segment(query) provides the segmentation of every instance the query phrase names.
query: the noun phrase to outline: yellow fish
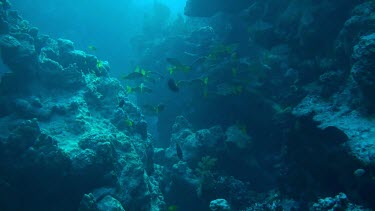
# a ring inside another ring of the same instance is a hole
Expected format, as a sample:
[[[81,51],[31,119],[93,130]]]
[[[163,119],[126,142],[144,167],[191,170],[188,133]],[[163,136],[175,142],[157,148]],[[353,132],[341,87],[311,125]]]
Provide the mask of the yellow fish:
[[[153,90],[148,87],[143,84],[145,83],[141,83],[139,86],[135,87],[133,87],[127,86],[127,94],[129,94],[133,92],[138,93],[151,93],[152,91]]]
[[[100,60],[98,60],[96,66],[98,69],[102,69],[104,66],[104,62]]]
[[[88,50],[93,51],[97,51],[97,48],[95,46],[91,45],[89,45],[88,48]]]
[[[125,122],[126,125],[130,127],[134,126],[134,122],[132,120],[128,119],[126,119]]]
[[[168,207],[168,211],[177,211],[178,209],[179,208],[175,205],[172,205]]]
[[[175,58],[167,58],[166,61],[172,66],[168,67],[169,74],[173,74],[174,71],[180,71],[187,72],[191,70],[191,67],[183,64],[177,59]]]
[[[233,77],[236,77],[237,75],[237,71],[238,73],[237,68],[232,68],[232,73]]]

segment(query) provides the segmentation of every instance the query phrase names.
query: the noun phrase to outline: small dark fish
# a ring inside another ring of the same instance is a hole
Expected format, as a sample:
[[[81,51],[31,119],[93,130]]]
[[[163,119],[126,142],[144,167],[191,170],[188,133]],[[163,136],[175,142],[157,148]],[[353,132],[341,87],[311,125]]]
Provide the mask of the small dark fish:
[[[145,110],[145,114],[146,113],[153,115],[157,115],[164,110],[165,106],[164,104],[159,104],[155,106],[146,104],[146,105],[143,106]]]
[[[133,72],[131,73],[130,73],[127,75],[120,77],[124,80],[131,80],[141,78],[145,76],[141,73],[139,72]]]
[[[176,153],[179,159],[182,160],[183,160],[183,153],[181,148],[179,144],[177,142],[176,145]]]
[[[176,83],[173,79],[169,79],[168,82],[168,86],[171,91],[175,92],[179,92],[179,88]]]
[[[125,103],[124,99],[121,99],[119,102],[118,106],[121,108],[123,107]]]

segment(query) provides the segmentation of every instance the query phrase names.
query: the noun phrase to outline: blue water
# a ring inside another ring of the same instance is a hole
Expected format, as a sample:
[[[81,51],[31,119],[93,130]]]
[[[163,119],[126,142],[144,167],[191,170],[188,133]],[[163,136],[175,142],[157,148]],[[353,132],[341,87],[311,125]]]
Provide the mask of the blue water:
[[[148,0],[137,1],[131,0],[113,0],[109,1],[99,0],[91,1],[87,0],[79,1],[70,0],[66,1],[56,0],[49,1],[39,0],[25,0],[20,1],[16,0],[12,2],[13,8],[17,10],[21,16],[27,20],[33,25],[38,26],[41,32],[56,38],[63,37],[73,41],[78,49],[87,50],[87,46],[94,45],[98,50],[95,54],[111,62],[112,71],[115,76],[131,71],[132,68],[131,61],[134,60],[129,43],[129,40],[142,30],[142,24],[144,16],[150,12],[154,3],[160,3],[167,6],[170,11],[172,20],[177,14],[183,14],[183,10],[185,5],[185,0],[180,0],[176,1],[170,0],[164,0],[160,1]]]

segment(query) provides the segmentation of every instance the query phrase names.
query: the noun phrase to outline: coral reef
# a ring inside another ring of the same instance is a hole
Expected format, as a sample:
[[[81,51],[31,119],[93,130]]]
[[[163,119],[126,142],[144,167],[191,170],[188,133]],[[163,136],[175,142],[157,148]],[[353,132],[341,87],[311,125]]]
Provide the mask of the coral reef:
[[[1,29],[0,42],[1,58],[10,71],[2,76],[0,88],[1,123],[0,134],[0,167],[1,171],[0,210],[163,210],[165,205],[157,181],[153,176],[153,147],[147,131],[147,125],[138,107],[128,100],[126,92],[117,80],[108,76],[109,67],[108,63],[100,60],[95,56],[76,49],[72,41],[63,39],[55,39],[39,33],[37,28],[31,26],[14,11],[10,9],[7,1],[1,1],[0,9]],[[132,121],[131,125],[126,123]]]
[[[327,210],[331,211],[338,210],[352,210],[365,211],[369,209],[367,209],[349,202],[348,198],[347,197],[344,193],[340,193],[333,197],[327,197],[323,199],[319,199],[317,203],[314,203],[310,209],[312,211],[318,211]]]
[[[338,0],[327,1],[215,0],[187,0],[185,14],[191,17],[206,17],[201,19],[179,17],[170,22],[171,11],[160,3],[155,3],[144,19],[142,33],[131,40],[134,51],[136,71],[125,76],[124,83],[110,76],[110,63],[76,48],[71,40],[55,39],[43,34],[12,10],[7,0],[0,0],[0,42],[1,58],[10,71],[1,75],[0,92],[0,210],[251,210],[358,210],[375,209],[375,162],[375,5],[374,1]],[[143,111],[130,99],[137,90],[142,93],[147,87],[149,95],[136,95],[137,103],[145,105]],[[130,81],[131,76],[138,77],[139,81]],[[159,138],[154,141],[151,131]]]
[[[204,57],[204,62],[198,67],[192,66],[192,73],[186,75],[171,73],[177,84],[192,80],[187,89],[181,84],[179,98],[159,121],[163,147],[167,145],[166,149],[159,149],[156,162],[165,166],[166,175],[173,175],[173,184],[167,185],[166,198],[170,198],[170,192],[186,188],[186,196],[196,190],[199,199],[204,201],[201,207],[218,198],[226,199],[234,209],[263,210],[294,209],[309,210],[313,201],[342,192],[352,201],[374,208],[372,200],[375,184],[372,178],[374,174],[374,71],[374,3],[370,1],[256,1],[243,1],[233,2],[217,0],[203,1],[188,0],[184,13],[192,17],[207,17],[198,23],[188,19],[187,24],[192,27],[188,33],[181,34],[165,33],[159,42],[152,43],[152,47],[142,53],[138,62],[153,67],[169,68],[164,58],[176,57],[184,64],[190,64]],[[172,130],[170,138],[164,134],[171,126]],[[182,113],[185,117],[172,119]],[[269,194],[274,188],[278,194]],[[180,204],[188,203],[181,199]],[[150,58],[162,58],[156,61]]]
[[[230,210],[230,207],[228,203],[225,199],[217,199],[210,202],[210,209],[213,211],[225,211]]]

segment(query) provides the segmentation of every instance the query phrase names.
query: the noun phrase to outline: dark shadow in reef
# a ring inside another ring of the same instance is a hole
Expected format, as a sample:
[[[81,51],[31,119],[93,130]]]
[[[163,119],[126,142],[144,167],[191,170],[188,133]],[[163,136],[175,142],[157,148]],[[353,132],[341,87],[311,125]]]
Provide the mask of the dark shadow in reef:
[[[294,127],[288,136],[286,152],[284,159],[286,166],[284,174],[280,177],[279,184],[282,193],[292,197],[303,202],[315,201],[319,198],[335,195],[340,192],[346,193],[351,200],[358,203],[363,203],[372,208],[375,208],[375,202],[372,200],[375,196],[375,181],[371,178],[374,173],[373,167],[364,167],[362,163],[354,157],[350,155],[344,145],[348,138],[345,133],[335,127],[330,126],[323,130],[318,128],[318,123],[312,120],[312,116],[304,117],[297,120]],[[360,168],[366,169],[367,173],[361,177],[355,176],[354,171]],[[306,208],[309,205],[305,204]]]

